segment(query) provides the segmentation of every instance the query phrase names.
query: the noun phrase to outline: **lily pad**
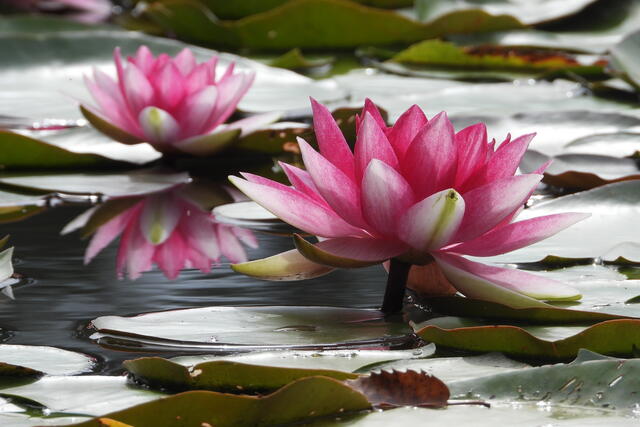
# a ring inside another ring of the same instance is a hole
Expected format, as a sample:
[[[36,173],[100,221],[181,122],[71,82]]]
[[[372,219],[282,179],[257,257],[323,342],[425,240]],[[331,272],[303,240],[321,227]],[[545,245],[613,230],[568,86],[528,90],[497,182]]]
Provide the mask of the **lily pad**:
[[[626,157],[637,155],[640,150],[640,133],[636,132],[617,132],[615,133],[605,133],[582,137],[575,140],[565,145],[562,149],[564,153],[574,153]]]
[[[20,345],[4,344],[0,344],[0,362],[6,364],[10,364],[37,370],[48,375],[75,375],[90,372],[94,369],[95,363],[95,359],[87,355],[53,347]]]
[[[604,155],[582,154],[564,154],[553,157],[553,163],[545,170],[543,181],[548,184],[563,188],[575,190],[585,190],[612,183],[624,181],[640,179],[640,168],[637,160],[626,158],[618,158]],[[532,173],[542,164],[552,159],[534,150],[529,150],[523,158],[519,168],[525,173]]]
[[[105,173],[99,174],[80,173],[56,175],[17,175],[0,177],[0,184],[12,188],[43,193],[60,193],[80,195],[96,195],[110,197],[143,195],[149,193],[165,190],[174,186],[190,182],[189,174],[183,173],[163,173],[148,170],[128,173],[116,174],[109,174]]]
[[[616,71],[622,74],[628,82],[632,84],[638,89],[640,89],[640,60],[638,59],[640,55],[640,32],[635,32],[624,39],[611,50],[612,64]]]
[[[165,425],[166,420],[179,420],[180,425],[191,426],[214,425],[218,427],[233,426],[279,425],[302,421],[307,419],[368,409],[371,405],[365,396],[339,381],[324,377],[311,377],[298,380],[266,396],[241,396],[205,391],[192,391],[179,394],[154,402],[147,403],[104,415],[104,417],[136,426],[149,425]],[[96,419],[76,425],[86,427],[102,425]]]
[[[420,348],[407,350],[335,350],[313,351],[293,351],[281,350],[274,352],[264,351],[228,356],[203,355],[185,356],[176,357],[170,360],[185,366],[191,366],[203,362],[223,360],[254,365],[286,368],[329,369],[350,372],[356,371],[363,372],[362,368],[390,361],[410,360],[424,358],[433,354],[435,347],[431,345],[427,345]]]
[[[640,360],[617,360],[594,360],[566,365],[556,365],[525,369],[482,378],[452,382],[450,386],[454,396],[467,398],[471,396],[496,401],[517,401],[522,403],[543,401],[548,405],[556,404],[588,407],[623,411],[630,414],[640,401],[637,391],[640,386],[638,373],[640,369]]]
[[[480,352],[488,352],[499,351],[512,356],[546,360],[566,360],[576,356],[579,349],[583,348],[603,354],[629,357],[634,356],[636,349],[640,344],[640,320],[610,320],[589,327],[576,334],[563,339],[552,341],[539,338],[519,327],[507,325],[495,325],[455,328],[444,328],[428,323],[415,332],[426,341],[434,343],[438,346]]]
[[[359,375],[330,369],[311,369],[289,368],[254,365],[223,360],[204,362],[189,367],[158,357],[147,357],[123,362],[124,366],[135,379],[155,388],[178,390],[208,390],[226,392],[240,392],[272,391],[301,378],[316,376],[330,377],[339,380],[355,379]]]
[[[574,260],[600,258],[606,261],[626,260],[640,263],[640,238],[637,220],[640,214],[640,181],[629,181],[606,185],[590,190],[562,197],[536,205],[523,211],[518,220],[562,212],[590,212],[592,216],[545,240],[524,248],[503,255],[482,259],[497,262],[538,262],[550,256]]]
[[[416,0],[416,7],[418,15],[423,21],[432,20],[451,12],[461,10],[481,10],[494,15],[509,15],[515,17],[524,24],[531,25],[556,20],[579,12],[597,0],[574,0],[570,1],[556,0],[544,0],[533,3],[529,2],[515,2],[503,0],[467,0],[452,2],[444,0]]]
[[[310,95],[322,102],[341,100],[345,95],[332,80],[315,81],[290,71],[271,67],[242,57],[187,45],[177,41],[143,35],[139,33],[119,31],[52,32],[45,37],[35,37],[23,34],[12,34],[1,36],[0,53],[5,60],[0,68],[0,115],[30,119],[35,127],[42,127],[38,124],[46,119],[71,120],[84,124],[77,100],[90,100],[90,96],[83,82],[83,76],[91,73],[94,66],[111,74],[115,73],[112,57],[114,47],[120,46],[124,54],[132,54],[141,45],[147,45],[156,53],[162,52],[174,55],[184,48],[189,47],[199,61],[209,60],[214,54],[219,56],[219,67],[225,68],[232,62],[236,62],[236,69],[240,71],[256,71],[255,83],[239,105],[240,110],[251,113],[277,111],[310,111],[308,99]]]
[[[71,414],[100,415],[110,411],[126,408],[138,404],[158,399],[166,395],[161,393],[128,386],[126,377],[98,376],[53,376],[51,377],[44,377],[37,381],[29,384],[15,387],[0,388],[0,395],[12,397],[13,396],[35,402],[43,407],[56,412],[66,412]]]
[[[242,352],[260,349],[287,349],[306,350],[384,347],[406,343],[411,340],[410,330],[404,323],[385,320],[381,312],[374,310],[325,307],[276,307],[209,307],[144,314],[132,317],[106,316],[92,320],[92,325],[97,331],[91,338],[101,345],[126,349],[138,349],[142,346],[149,349],[172,350],[194,350],[214,352]]]
[[[220,21],[201,3],[182,0],[166,0],[149,5],[144,11],[145,15],[165,30],[172,32],[181,38],[208,45],[236,48],[272,49],[311,48],[350,48],[364,45],[408,43],[453,33],[484,31],[495,31],[523,27],[520,22],[509,16],[494,16],[480,10],[455,12],[441,16],[427,23],[421,23],[402,14],[360,5],[354,2],[338,0],[303,0],[291,1],[273,9],[234,21]]]
[[[326,66],[332,63],[334,59],[330,57],[311,59],[305,57],[299,48],[295,48],[270,61],[269,66],[294,70],[306,70]]]
[[[293,234],[298,230],[280,219],[253,201],[245,201],[217,206],[213,211],[214,217],[218,222],[235,226],[246,228],[257,231],[261,231],[282,234]]]

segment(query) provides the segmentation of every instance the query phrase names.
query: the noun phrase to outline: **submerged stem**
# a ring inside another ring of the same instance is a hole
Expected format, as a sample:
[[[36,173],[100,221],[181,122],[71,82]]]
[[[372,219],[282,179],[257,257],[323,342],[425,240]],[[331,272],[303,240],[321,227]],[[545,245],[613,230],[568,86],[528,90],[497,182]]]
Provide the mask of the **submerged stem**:
[[[389,273],[382,307],[381,311],[386,314],[392,314],[400,312],[402,310],[407,280],[411,266],[412,265],[396,258],[392,258],[390,261]]]

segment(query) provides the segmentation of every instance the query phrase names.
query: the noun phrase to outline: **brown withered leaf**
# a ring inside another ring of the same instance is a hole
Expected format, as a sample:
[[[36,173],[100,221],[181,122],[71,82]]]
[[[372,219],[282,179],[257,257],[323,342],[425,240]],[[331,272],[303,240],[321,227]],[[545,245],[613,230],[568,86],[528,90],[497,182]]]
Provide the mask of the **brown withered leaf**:
[[[391,408],[401,406],[416,406],[434,408],[446,407],[450,394],[448,387],[436,377],[422,371],[418,372],[411,370],[404,372],[392,370],[375,373],[353,380],[345,381],[349,386],[364,394],[374,407],[385,408]]]

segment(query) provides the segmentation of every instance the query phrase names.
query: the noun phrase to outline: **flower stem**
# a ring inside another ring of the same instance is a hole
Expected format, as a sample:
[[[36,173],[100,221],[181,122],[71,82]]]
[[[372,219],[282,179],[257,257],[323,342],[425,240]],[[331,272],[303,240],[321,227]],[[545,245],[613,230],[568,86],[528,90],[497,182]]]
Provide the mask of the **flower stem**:
[[[407,263],[393,257],[390,261],[389,273],[382,307],[381,311],[386,314],[394,314],[399,312],[402,310],[407,280],[411,266],[411,264]]]

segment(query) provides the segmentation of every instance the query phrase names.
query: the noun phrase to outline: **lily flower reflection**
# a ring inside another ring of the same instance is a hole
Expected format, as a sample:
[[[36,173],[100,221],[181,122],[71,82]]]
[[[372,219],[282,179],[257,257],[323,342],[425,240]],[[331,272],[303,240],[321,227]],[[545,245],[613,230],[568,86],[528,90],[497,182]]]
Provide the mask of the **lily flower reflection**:
[[[63,15],[79,22],[90,24],[107,20],[111,14],[113,5],[110,0],[4,0],[10,7],[19,11],[49,13]]]
[[[208,273],[212,266],[219,263],[222,256],[234,263],[247,261],[247,256],[243,244],[252,248],[258,247],[257,239],[250,230],[216,223],[210,211],[212,204],[220,203],[215,198],[230,200],[232,195],[219,193],[209,197],[193,184],[185,184],[168,190],[143,196],[113,198],[103,204],[84,213],[62,231],[68,232],[83,226],[85,234],[94,234],[85,253],[85,264],[89,263],[97,254],[120,235],[120,240],[116,263],[117,274],[121,279],[125,274],[131,279],[136,279],[144,272],[151,270],[154,264],[170,279],[176,279],[182,269],[195,268]]]

